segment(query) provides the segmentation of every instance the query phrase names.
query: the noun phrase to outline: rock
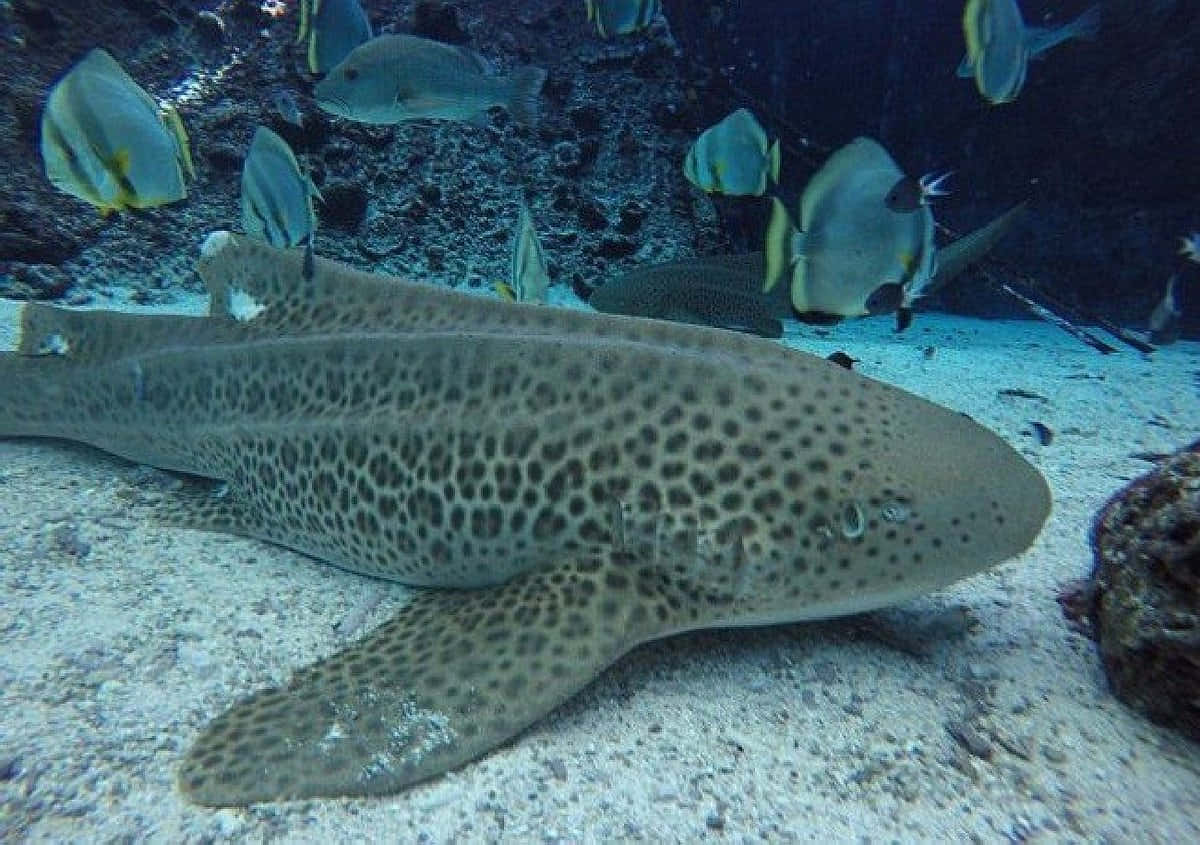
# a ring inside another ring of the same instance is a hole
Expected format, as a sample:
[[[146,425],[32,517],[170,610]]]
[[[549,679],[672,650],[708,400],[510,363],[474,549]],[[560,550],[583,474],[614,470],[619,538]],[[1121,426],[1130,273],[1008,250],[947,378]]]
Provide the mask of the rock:
[[[1160,724],[1170,726],[1200,741],[1200,439],[1128,485],[1103,507],[1092,531],[1095,566],[1088,585],[1070,585],[1060,600],[1069,616],[1072,608],[1086,610],[1110,685],[1118,698]]]
[[[419,0],[414,10],[413,30],[414,34],[444,42],[459,44],[463,44],[469,41],[469,36],[461,27],[458,17],[458,11],[453,5],[441,2],[441,0]]]
[[[15,283],[13,293],[19,296],[23,293],[32,299],[45,300],[60,298],[70,287],[72,282],[69,276],[60,268],[51,264],[14,264],[11,268],[11,277]]]
[[[215,13],[209,10],[203,10],[198,13],[195,22],[195,30],[197,35],[210,46],[217,46],[224,42],[225,36],[225,25],[222,19]]]
[[[340,229],[352,232],[357,231],[366,217],[368,198],[366,191],[359,185],[346,182],[337,182],[321,188],[324,201],[317,206],[319,216],[322,221]]]

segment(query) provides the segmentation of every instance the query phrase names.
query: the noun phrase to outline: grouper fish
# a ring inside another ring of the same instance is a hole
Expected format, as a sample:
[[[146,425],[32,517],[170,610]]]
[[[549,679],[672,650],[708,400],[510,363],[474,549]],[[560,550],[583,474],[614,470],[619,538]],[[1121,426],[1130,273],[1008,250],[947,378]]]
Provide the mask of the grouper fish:
[[[212,295],[211,315],[198,317],[135,315],[25,305],[18,351],[0,355],[0,434],[75,439],[135,461],[200,476],[157,507],[163,518],[191,527],[240,533],[286,546],[355,572],[422,587],[394,618],[341,652],[298,671],[286,685],[244,698],[204,727],[181,763],[179,787],[193,801],[214,807],[307,797],[383,795],[466,763],[505,742],[564,701],[637,644],[691,629],[771,624],[861,612],[934,590],[1022,553],[1037,536],[1051,505],[1044,478],[1002,439],[966,416],[768,340],[693,326],[505,302],[369,274],[226,232],[207,239],[198,268]]]

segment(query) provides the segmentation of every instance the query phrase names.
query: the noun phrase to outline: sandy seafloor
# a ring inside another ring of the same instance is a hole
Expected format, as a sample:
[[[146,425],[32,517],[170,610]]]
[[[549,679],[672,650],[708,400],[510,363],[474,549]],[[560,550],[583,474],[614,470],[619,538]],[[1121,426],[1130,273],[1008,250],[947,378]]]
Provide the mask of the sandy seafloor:
[[[1132,453],[1170,451],[1200,435],[1200,344],[1182,342],[1148,357],[1127,349],[1106,358],[1044,323],[969,320],[921,313],[913,329],[897,338],[887,318],[856,322],[824,332],[793,325],[787,343],[823,355],[840,348],[859,359],[858,370],[972,415],[1016,445],[1048,477],[1056,501],[1047,527],[1029,553],[952,589],[889,611],[829,622],[684,635],[638,648],[570,702],[508,745],[454,773],[386,799],[306,801],[216,812],[186,804],[172,783],[176,765],[201,726],[235,699],[327,654],[396,611],[405,602],[405,588],[366,579],[258,541],[147,524],[132,506],[157,474],[85,448],[49,441],[0,441],[0,839],[7,841],[303,842],[914,841],[1200,841],[1200,747],[1129,712],[1109,693],[1092,644],[1068,628],[1054,599],[1057,586],[1090,570],[1089,526],[1102,502],[1150,465]],[[1033,419],[1056,434],[1045,447],[1032,436]],[[8,332],[17,306],[9,302],[0,319]],[[1002,389],[1021,389],[1044,398],[1003,396]]]

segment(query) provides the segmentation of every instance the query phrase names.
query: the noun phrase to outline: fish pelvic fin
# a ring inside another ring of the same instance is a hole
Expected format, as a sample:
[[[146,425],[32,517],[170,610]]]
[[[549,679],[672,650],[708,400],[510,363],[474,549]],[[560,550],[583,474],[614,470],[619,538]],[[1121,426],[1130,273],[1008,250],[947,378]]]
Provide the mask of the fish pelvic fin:
[[[983,50],[981,35],[983,23],[982,18],[985,8],[984,0],[968,0],[963,12],[962,25],[967,48],[966,56],[960,66],[959,74],[962,75],[963,68],[968,67],[972,69],[969,75],[973,76],[975,67]]]
[[[264,690],[235,705],[206,727],[186,756],[179,773],[179,785],[190,800],[206,806],[241,806],[257,801],[389,794],[462,765],[500,746],[581,689],[635,644],[679,627],[681,593],[659,569],[622,550],[595,550],[522,575],[501,586],[477,590],[421,589],[393,619],[348,648],[296,673],[283,687]]]
[[[772,208],[767,229],[764,253],[765,263],[765,275],[763,291],[769,293],[795,262],[796,258],[793,248],[797,231],[782,201],[777,197],[772,197]]]
[[[781,149],[779,140],[777,137],[768,148],[768,173],[772,184],[777,184],[779,181],[781,165]]]
[[[188,179],[193,180],[197,177],[193,160],[190,150],[190,141],[178,111],[173,105],[167,105],[162,109],[161,118],[176,144],[178,157],[181,166]]]
[[[511,284],[503,281],[495,281],[494,288],[501,298],[509,302],[516,302],[518,298],[515,290]]]
[[[513,119],[519,124],[529,126],[535,125],[538,120],[540,92],[548,73],[540,67],[524,66],[513,71],[508,78],[509,86],[505,103]]]
[[[314,0],[300,0],[299,5],[299,9],[300,15],[297,35],[294,43],[299,44],[303,42],[311,31],[311,24],[313,12],[310,8]]]

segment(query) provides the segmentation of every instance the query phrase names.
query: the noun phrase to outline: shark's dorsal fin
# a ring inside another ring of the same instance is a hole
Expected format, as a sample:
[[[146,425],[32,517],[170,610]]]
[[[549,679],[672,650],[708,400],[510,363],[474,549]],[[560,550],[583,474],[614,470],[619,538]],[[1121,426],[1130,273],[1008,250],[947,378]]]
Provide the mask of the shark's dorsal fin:
[[[647,323],[525,303],[511,303],[385,275],[361,271],[331,260],[314,257],[311,278],[304,277],[305,249],[281,250],[251,238],[223,231],[210,234],[202,247],[198,270],[211,296],[210,315],[226,319],[232,318],[251,332],[297,335],[371,331],[376,332],[427,333],[463,330],[488,333],[573,336],[582,332],[608,338],[708,352],[718,352],[718,344],[711,336],[668,322]],[[720,354],[789,358],[784,347],[746,335],[721,339]]]

